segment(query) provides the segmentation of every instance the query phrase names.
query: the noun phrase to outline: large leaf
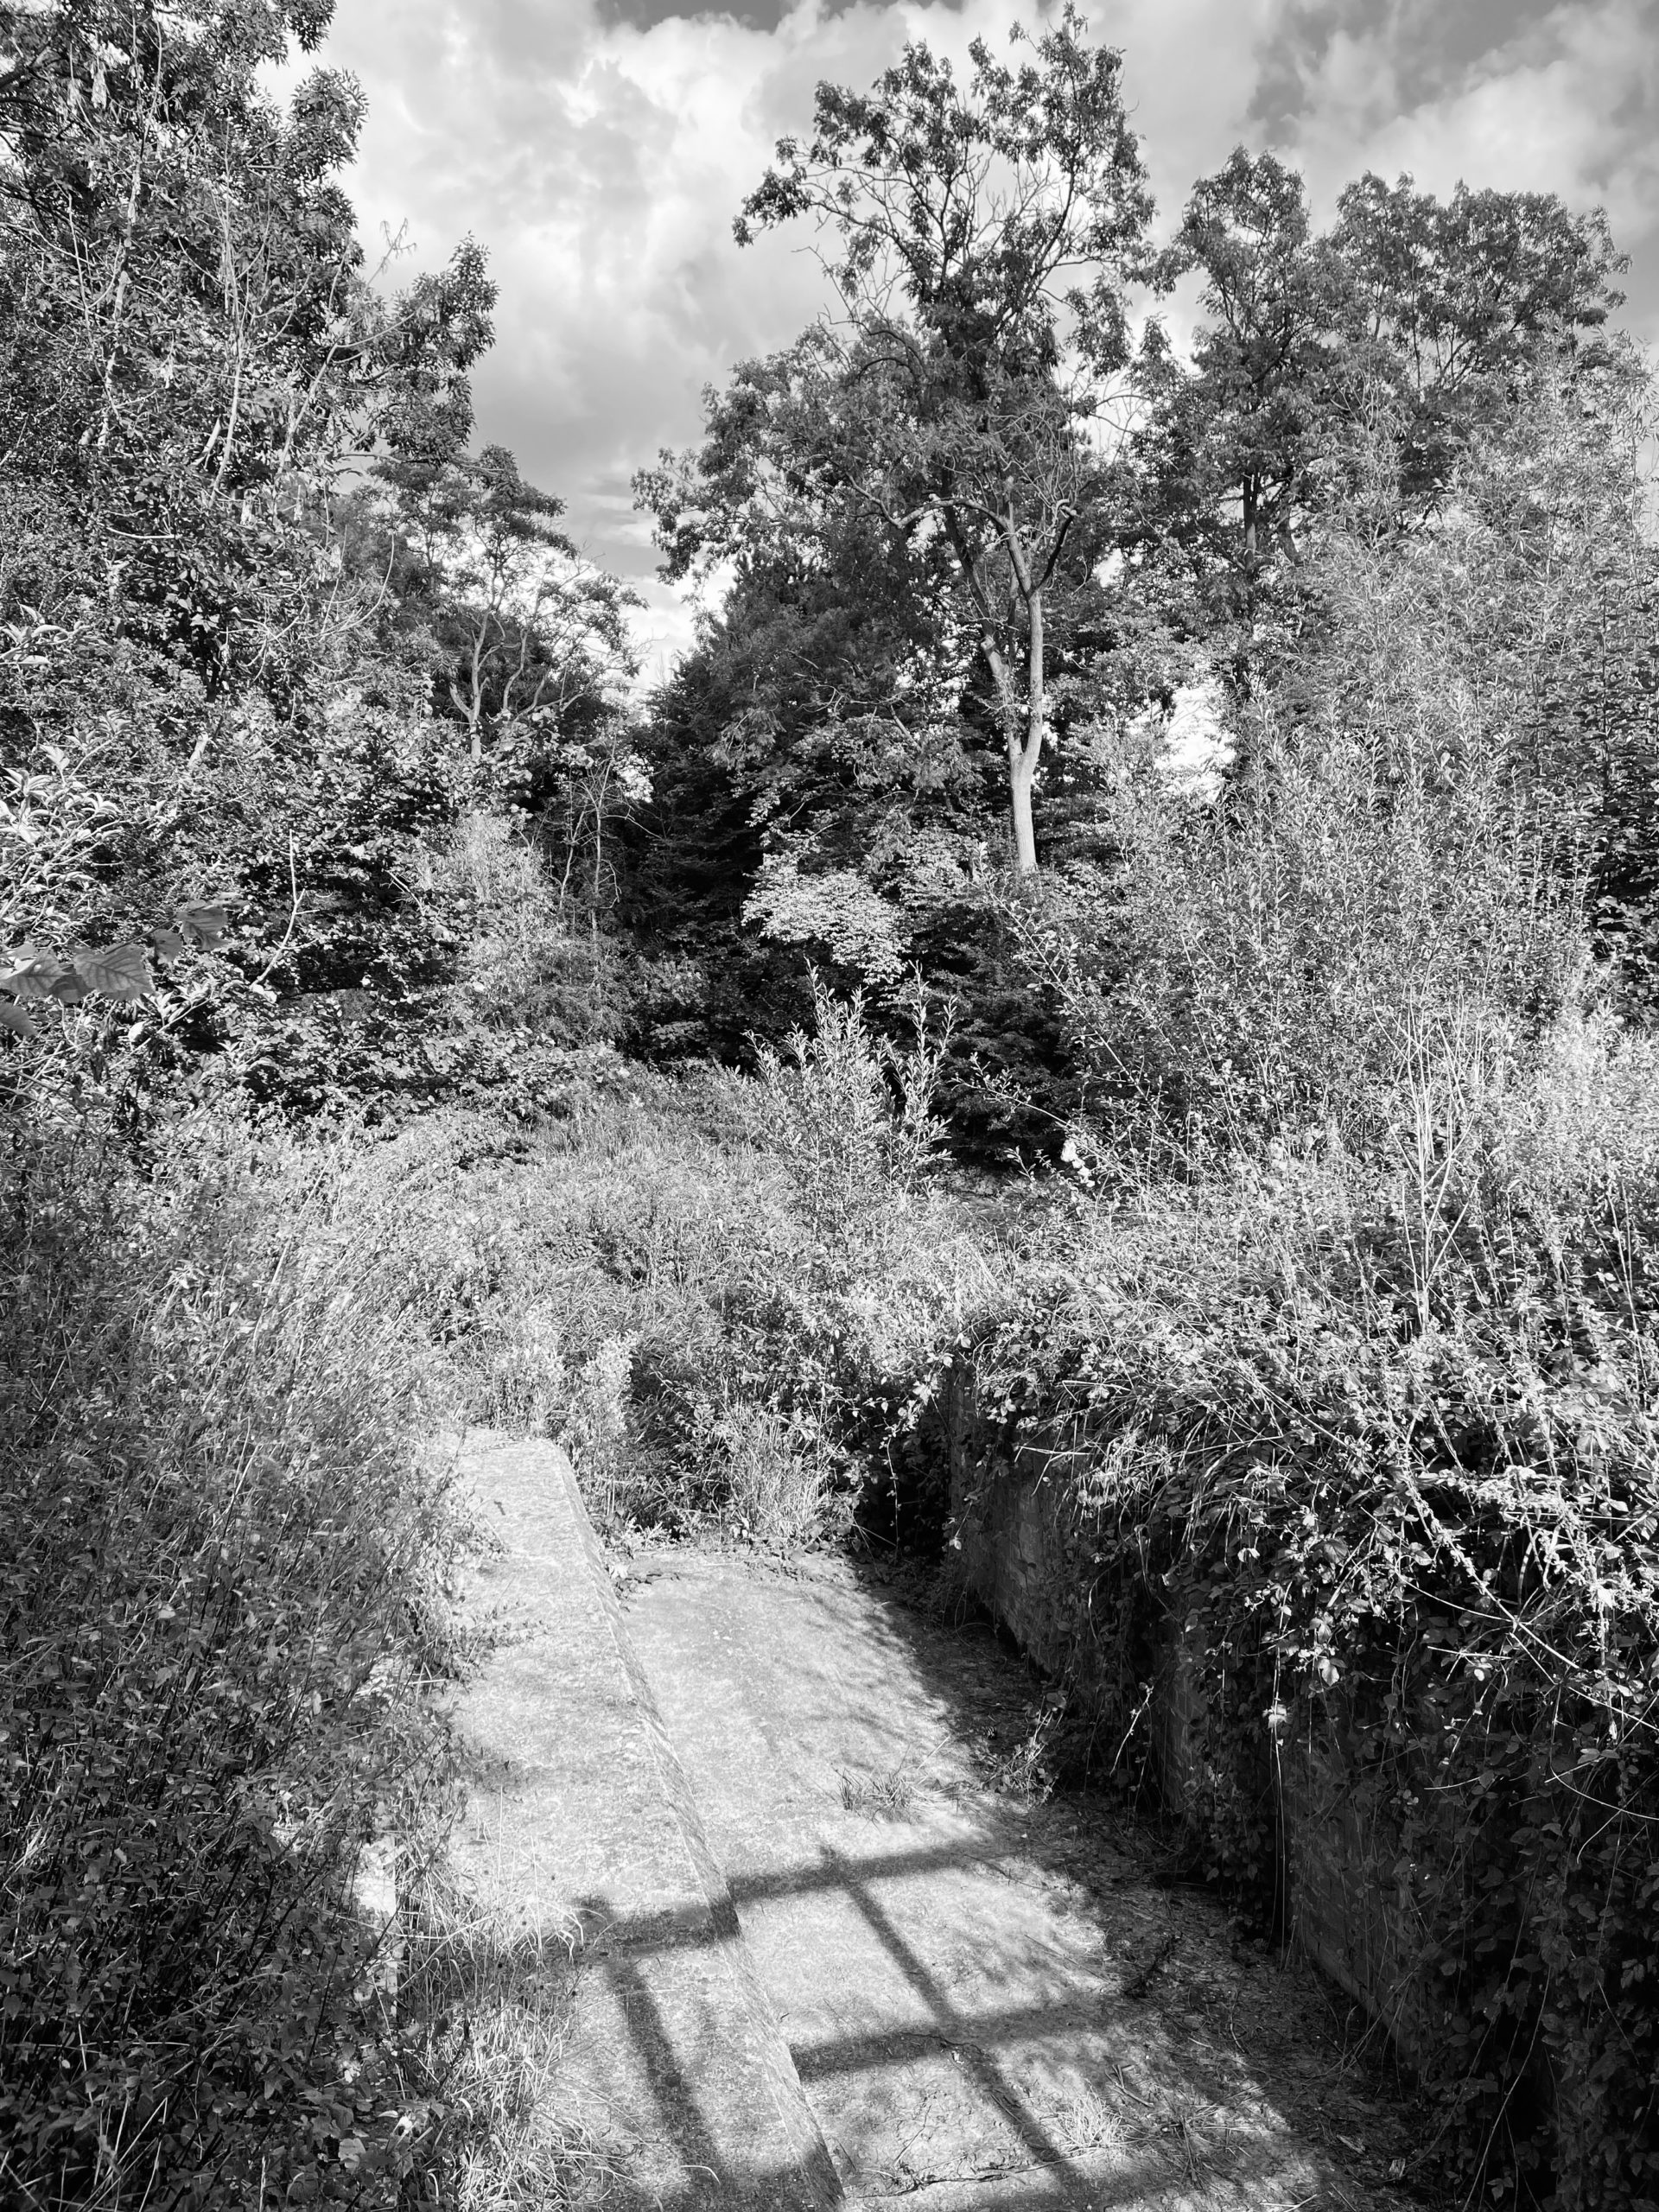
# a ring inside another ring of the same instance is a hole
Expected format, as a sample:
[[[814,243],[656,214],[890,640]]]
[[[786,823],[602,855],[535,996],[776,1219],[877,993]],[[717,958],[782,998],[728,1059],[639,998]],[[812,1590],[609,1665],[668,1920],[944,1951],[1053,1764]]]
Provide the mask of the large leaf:
[[[156,961],[164,968],[171,967],[182,957],[187,948],[183,938],[176,928],[161,926],[152,931],[150,939]]]
[[[0,1001],[0,1028],[27,1037],[35,1035],[35,1026],[29,1016],[19,1007]]]
[[[0,973],[0,988],[17,1000],[44,999],[55,995],[57,985],[72,972],[65,963],[50,953],[35,953],[7,972]]]
[[[111,999],[126,1000],[152,995],[155,985],[143,945],[130,942],[94,951],[76,951],[72,957],[73,969],[86,988]]]
[[[175,917],[177,925],[186,938],[205,948],[210,948],[222,940],[231,927],[231,902],[228,899],[185,907]]]

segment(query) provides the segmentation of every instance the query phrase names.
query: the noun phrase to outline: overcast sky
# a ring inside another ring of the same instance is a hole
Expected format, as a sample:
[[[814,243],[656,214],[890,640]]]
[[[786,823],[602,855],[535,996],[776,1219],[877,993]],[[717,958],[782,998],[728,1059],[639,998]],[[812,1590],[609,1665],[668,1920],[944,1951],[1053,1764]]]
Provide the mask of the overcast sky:
[[[702,390],[743,359],[787,341],[822,303],[821,276],[799,245],[775,236],[740,251],[730,224],[781,134],[806,129],[818,79],[865,86],[915,36],[961,60],[976,35],[1001,48],[1013,19],[1038,20],[1033,0],[828,8],[817,1],[745,0],[731,14],[659,0],[340,0],[325,59],[356,72],[370,114],[353,188],[365,240],[407,222],[415,265],[439,262],[467,231],[486,246],[501,292],[496,347],[476,377],[480,435],[512,447],[526,475],[567,499],[573,532],[595,557],[644,585],[655,663],[688,635],[675,595],[651,582],[655,556],[628,488],[633,469],[697,436]],[[1125,83],[1167,232],[1195,179],[1221,166],[1235,144],[1273,148],[1300,166],[1322,216],[1344,181],[1370,167],[1446,194],[1458,182],[1557,192],[1574,209],[1603,204],[1631,264],[1625,321],[1650,343],[1659,339],[1659,0],[1101,0],[1087,10],[1097,35],[1124,50]]]

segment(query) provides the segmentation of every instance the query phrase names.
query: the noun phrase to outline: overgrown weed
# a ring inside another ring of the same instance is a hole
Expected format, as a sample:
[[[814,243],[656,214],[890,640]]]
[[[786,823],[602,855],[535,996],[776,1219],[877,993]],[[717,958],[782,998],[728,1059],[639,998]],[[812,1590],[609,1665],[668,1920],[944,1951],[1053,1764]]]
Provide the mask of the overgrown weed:
[[[606,1529],[702,1528],[773,1547],[798,1547],[842,1524],[871,1466],[912,1431],[941,1348],[988,1294],[1001,1266],[926,1170],[935,1138],[922,1106],[925,1062],[896,1057],[870,1036],[857,1007],[842,1008],[820,990],[820,1033],[751,1081],[714,1069],[672,1079],[618,1066],[571,1096],[561,1116],[502,1147],[493,1124],[474,1115],[430,1116],[361,1163],[429,1309],[429,1331],[470,1417],[565,1442],[597,1519]]]
[[[362,1841],[388,1825],[414,1837],[442,1826],[451,1797],[447,1738],[423,1691],[461,1663],[466,1642],[450,1607],[452,1573],[467,1528],[428,1435],[440,1425],[441,1376],[417,1325],[419,1277],[386,1264],[343,1153],[182,1123],[146,1179],[92,1139],[15,1123],[7,1130],[10,1294],[0,1314],[0,1503],[10,1544],[0,1570],[5,1789],[0,1802],[6,2003],[0,2010],[0,2133],[8,2199],[25,2204],[258,2202],[265,2191],[391,2202],[437,2158],[440,2126],[406,2096],[403,2043],[378,2000],[375,1936],[353,1910],[352,1881]]]
[[[1048,1802],[1058,1781],[1054,1739],[1063,1717],[1058,1709],[1049,1708],[1039,1713],[1026,1733],[1004,1751],[986,1750],[979,1761],[987,1781],[999,1793],[1018,1799],[1027,1809]]]
[[[916,1788],[907,1754],[888,1769],[862,1773],[837,1770],[842,1808],[855,1813],[903,1818],[909,1815],[916,1796]]]
[[[1105,1201],[1073,1200],[1047,1263],[1029,1265],[1007,1315],[976,1343],[978,1417],[1044,1464],[1065,1501],[1066,1580],[1052,1600],[1075,1624],[1069,1671],[1142,1774],[1152,1765],[1144,1715],[1172,1636],[1190,1630],[1195,1709],[1182,1790],[1199,1862],[1217,1878],[1281,1897],[1281,1809],[1290,1766],[1335,1730],[1378,1882],[1397,1888],[1403,1951],[1392,1996],[1401,2029],[1446,2101],[1447,2141],[1471,2183],[1555,2190],[1573,2207],[1633,2202],[1656,2151],[1652,1826],[1659,1813],[1652,1656],[1659,1648],[1658,1194],[1651,1045],[1573,1013],[1525,1051],[1480,1019],[1405,1014],[1391,1090],[1373,1096],[1378,1141],[1362,1154],[1333,1132],[1269,1143]]]
[[[538,1929],[526,1932],[507,1898],[459,1879],[447,1859],[425,1866],[403,1904],[404,1956],[399,1999],[407,2017],[420,2024],[419,2063],[448,2114],[448,2176],[454,2212],[516,2212],[524,2206],[557,2208],[596,2201],[612,2171],[605,2149],[569,2117],[561,2077],[573,2025],[575,1933],[564,1943]]]

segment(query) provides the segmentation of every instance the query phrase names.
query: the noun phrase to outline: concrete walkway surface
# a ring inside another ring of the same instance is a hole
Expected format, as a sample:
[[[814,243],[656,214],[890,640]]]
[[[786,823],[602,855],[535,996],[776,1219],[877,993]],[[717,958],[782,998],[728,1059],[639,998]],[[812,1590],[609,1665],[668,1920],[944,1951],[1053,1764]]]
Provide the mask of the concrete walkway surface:
[[[1213,1900],[1154,1880],[1145,1855],[1097,1798],[1027,1802],[989,1783],[1042,1711],[1043,1687],[989,1626],[931,1617],[846,1558],[813,1557],[792,1571],[736,1554],[678,1548],[637,1556],[622,1588],[626,1625],[690,1781],[709,1841],[849,2202],[874,2208],[903,2200],[917,2212],[1219,2212],[1223,2207],[1281,2212],[1395,2204],[1387,2169],[1414,2147],[1402,2107],[1369,2095],[1343,2057],[1330,2001],[1316,1977],[1238,1942]]]
[[[560,2104],[605,2154],[604,2203],[619,2208],[741,2208],[748,2212],[816,2212],[840,2200],[835,2175],[771,2006],[752,1969],[729,1892],[710,1854],[687,1785],[623,1629],[613,1587],[563,1453],[550,1445],[474,1436],[464,1451],[461,1471],[476,1491],[501,1550],[480,1569],[474,1599],[498,1616],[499,1644],[456,1707],[479,1819],[456,1853],[467,1872],[495,1897],[511,1896],[519,1930],[572,1948],[576,1974]]]
[[[458,1715],[471,1747],[474,1873],[512,1897],[524,1927],[571,1943],[575,1999],[559,2100],[606,2153],[595,2205],[782,2212],[914,2201],[915,2212],[1232,2212],[1394,2206],[1387,2170],[1411,2148],[1404,2113],[1344,2067],[1319,1985],[1236,1942],[1210,1900],[1160,1884],[1095,1802],[1021,1802],[987,1778],[1029,1730],[1042,1688],[988,1628],[927,1615],[845,1558],[813,1558],[791,1569],[728,1553],[669,1548],[607,1563],[588,1525],[567,1460],[550,1445],[470,1440],[464,1466],[502,1543],[476,1591],[505,1630]]]

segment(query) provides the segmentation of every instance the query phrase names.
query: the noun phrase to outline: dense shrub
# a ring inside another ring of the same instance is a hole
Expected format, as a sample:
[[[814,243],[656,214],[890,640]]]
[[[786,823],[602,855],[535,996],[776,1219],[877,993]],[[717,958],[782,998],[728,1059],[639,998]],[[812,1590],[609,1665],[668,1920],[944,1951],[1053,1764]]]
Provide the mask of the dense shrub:
[[[1177,1129],[1179,1149],[1336,1126],[1348,1142],[1367,1148],[1382,1135],[1405,1024],[1469,1007],[1520,1031],[1569,1003],[1583,979],[1579,885],[1553,871],[1541,822],[1506,786],[1500,762],[1471,749],[1457,762],[1376,731],[1334,724],[1288,734],[1264,713],[1251,731],[1251,750],[1223,802],[1195,810],[1156,787],[1131,785],[1124,834],[1132,855],[1116,882],[1081,882],[1016,919],[1036,966],[1066,1005],[1092,1081],[1096,1121],[1135,1152],[1156,1129]]]
[[[1032,979],[1061,1009],[1087,1085],[1082,1109],[1116,1147],[1139,1157],[1168,1141],[1176,1173],[1192,1153],[1335,1128],[1365,1152],[1383,1141],[1409,1024],[1475,1017],[1518,1041],[1538,1035],[1561,1011],[1600,999],[1633,1009],[1648,991],[1640,929],[1610,887],[1636,881],[1659,752],[1655,711],[1655,550],[1643,521],[1648,395],[1622,375],[1573,385],[1542,370],[1466,455],[1431,527],[1410,523],[1401,506],[1395,454],[1380,442],[1372,482],[1320,522],[1299,566],[1304,617],[1273,646],[1249,687],[1211,687],[1213,765],[1208,775],[1173,776],[1160,724],[1130,719],[1104,741],[1109,851],[1007,910]]]
[[[17,1116],[4,1129],[8,1294],[0,1311],[0,1509],[9,1536],[0,1570],[0,2163],[5,2201],[28,2206],[399,2201],[437,2153],[442,2109],[381,2006],[374,1933],[353,1904],[359,1850],[376,1829],[435,1832],[448,1785],[444,1735],[420,1690],[458,1658],[446,1592],[463,1524],[423,1437],[436,1403],[415,1354],[410,1294],[351,1194],[342,1160],[182,1124],[148,1178],[82,1134],[44,1131]]]
[[[1078,1675],[1091,1685],[1111,1748],[1145,1746],[1144,1713],[1166,1621],[1197,1630],[1199,1745],[1187,1803],[1210,1869],[1271,1903],[1278,1886],[1280,1761],[1296,1738],[1336,1726],[1371,1802],[1392,1808],[1380,1865],[1395,1865],[1414,1986],[1396,1992],[1398,2014],[1426,2023],[1417,2050],[1446,2105],[1445,2144],[1468,2184],[1500,2199],[1517,2190],[1577,2212],[1650,2201],[1659,2180],[1659,2005],[1654,2000],[1659,1665],[1659,1135],[1653,1053],[1644,1041],[1570,1023],[1518,1065],[1468,1027],[1418,1035],[1382,1147],[1368,1160],[1334,1142],[1237,1161],[1230,1172],[1078,1213],[1055,1266],[1027,1273],[1018,1303],[975,1349],[980,1409],[1047,1452],[1072,1526]]]

